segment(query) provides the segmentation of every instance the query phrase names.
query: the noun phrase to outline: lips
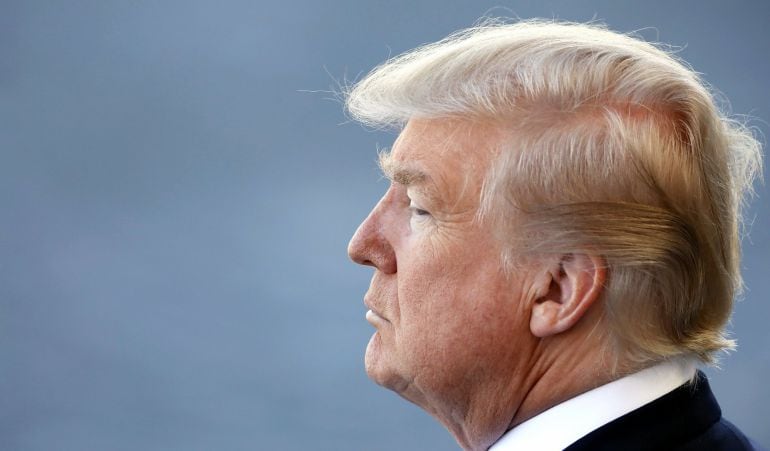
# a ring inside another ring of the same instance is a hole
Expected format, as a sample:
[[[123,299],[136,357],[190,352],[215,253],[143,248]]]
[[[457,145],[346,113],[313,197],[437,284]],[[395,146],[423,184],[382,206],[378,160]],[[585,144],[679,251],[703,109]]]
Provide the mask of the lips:
[[[371,304],[368,299],[364,299],[364,303],[369,310],[366,313],[366,320],[374,325],[376,324],[374,323],[389,322],[387,318],[386,318],[375,308]]]

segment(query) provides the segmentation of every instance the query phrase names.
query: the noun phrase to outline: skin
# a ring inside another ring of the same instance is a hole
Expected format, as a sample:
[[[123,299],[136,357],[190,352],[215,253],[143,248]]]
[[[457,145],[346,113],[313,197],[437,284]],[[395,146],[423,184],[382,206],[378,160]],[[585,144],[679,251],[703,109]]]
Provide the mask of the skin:
[[[374,267],[374,275],[364,301],[369,310],[366,318],[376,329],[367,346],[365,364],[369,378],[416,404],[438,419],[465,449],[486,449],[509,429],[556,404],[611,380],[609,369],[605,371],[601,351],[605,344],[601,326],[601,291],[606,276],[602,259],[586,254],[528,256],[507,275],[501,261],[502,247],[489,223],[477,219],[483,179],[505,139],[511,139],[496,125],[458,119],[412,120],[408,123],[388,156],[380,162],[392,185],[352,237],[348,251],[353,262]]]

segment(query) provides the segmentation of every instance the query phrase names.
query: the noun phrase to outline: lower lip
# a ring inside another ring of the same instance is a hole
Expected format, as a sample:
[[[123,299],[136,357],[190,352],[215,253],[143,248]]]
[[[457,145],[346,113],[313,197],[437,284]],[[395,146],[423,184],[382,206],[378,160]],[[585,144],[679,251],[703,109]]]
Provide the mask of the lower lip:
[[[374,325],[377,323],[380,323],[387,322],[387,320],[373,311],[369,309],[366,313],[366,320],[370,323]]]

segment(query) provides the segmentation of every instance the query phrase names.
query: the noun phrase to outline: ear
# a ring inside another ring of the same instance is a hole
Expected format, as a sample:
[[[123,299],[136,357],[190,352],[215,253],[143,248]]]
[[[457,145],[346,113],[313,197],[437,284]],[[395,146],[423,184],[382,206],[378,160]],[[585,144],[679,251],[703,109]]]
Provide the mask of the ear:
[[[606,269],[604,260],[598,256],[587,254],[568,254],[562,256],[558,264],[549,269],[550,283],[547,288],[541,291],[541,295],[535,301],[531,310],[530,327],[532,334],[541,338],[562,333],[575,326],[593,304],[600,298],[606,279]]]

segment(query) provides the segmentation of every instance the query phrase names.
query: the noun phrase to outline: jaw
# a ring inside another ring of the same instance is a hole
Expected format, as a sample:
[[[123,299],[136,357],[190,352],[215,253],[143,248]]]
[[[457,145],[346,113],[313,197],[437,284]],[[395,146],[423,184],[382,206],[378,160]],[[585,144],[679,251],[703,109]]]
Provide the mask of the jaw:
[[[400,394],[406,390],[410,384],[408,379],[403,372],[398,369],[395,363],[395,359],[390,349],[383,343],[382,332],[377,329],[370,339],[366,349],[365,358],[365,368],[367,375],[372,381],[381,386]]]
[[[594,369],[598,361],[592,358],[592,349],[598,349],[597,336],[589,333],[565,334],[554,340],[537,338],[530,333],[526,312],[521,303],[513,304],[504,300],[496,300],[481,304],[463,322],[439,312],[431,316],[431,324],[403,321],[419,315],[403,315],[393,324],[378,325],[367,346],[365,361],[367,374],[376,383],[395,392],[405,399],[417,405],[437,419],[464,449],[486,449],[501,437],[507,430],[557,403],[582,392],[584,388],[570,385],[587,380],[585,371]],[[507,316],[498,314],[501,305],[509,308]],[[470,294],[461,298],[484,297]],[[439,323],[445,328],[435,329]],[[489,283],[476,285],[489,287]]]
[[[528,391],[529,375],[524,369],[512,366],[504,368],[489,361],[483,362],[461,374],[455,374],[450,377],[440,369],[433,371],[417,371],[413,374],[396,372],[388,364],[387,356],[378,353],[383,343],[376,333],[370,342],[367,354],[367,370],[370,378],[379,384],[394,391],[403,398],[415,404],[428,413],[446,428],[464,450],[485,450],[501,437],[508,429]],[[521,354],[528,354],[535,346],[528,343],[515,350],[511,347],[508,351],[499,355],[499,362],[518,362],[522,365]]]
[[[533,360],[529,357],[536,348],[536,340],[516,340],[508,335],[512,329],[518,330],[526,325],[507,322],[500,323],[487,317],[487,333],[478,332],[471,336],[452,330],[448,334],[454,341],[432,335],[433,343],[439,342],[445,345],[440,347],[425,343],[408,334],[409,326],[402,324],[402,334],[397,336],[395,329],[378,327],[368,343],[365,360],[367,374],[375,383],[389,389],[423,409],[441,423],[464,449],[486,449],[506,432],[526,392],[525,366]],[[450,354],[457,367],[445,366],[438,357]],[[512,343],[503,350],[490,351],[497,340]],[[402,349],[398,346],[408,342],[414,346]],[[420,352],[407,352],[419,348]]]

